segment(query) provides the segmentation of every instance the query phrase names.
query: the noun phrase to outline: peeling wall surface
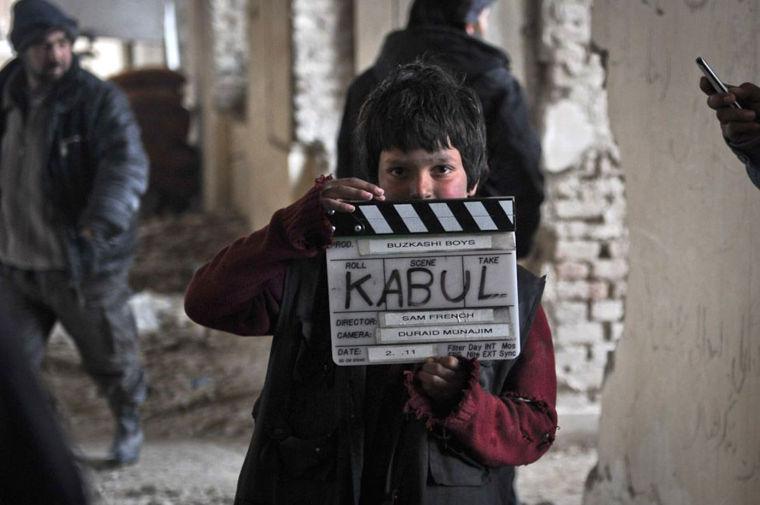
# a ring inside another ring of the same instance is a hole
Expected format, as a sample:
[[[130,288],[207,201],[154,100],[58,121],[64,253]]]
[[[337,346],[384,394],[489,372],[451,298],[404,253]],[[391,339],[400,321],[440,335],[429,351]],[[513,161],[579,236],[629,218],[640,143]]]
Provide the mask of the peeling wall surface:
[[[596,429],[603,372],[609,351],[613,350],[623,330],[624,304],[628,266],[628,238],[624,220],[626,209],[624,178],[608,120],[605,75],[600,52],[593,47],[591,37],[592,0],[544,0],[541,4],[540,20],[541,48],[539,59],[544,65],[542,109],[544,163],[546,190],[542,228],[537,241],[539,253],[546,261],[547,287],[543,301],[553,329],[559,390],[558,401],[559,424],[567,434],[577,431],[592,433]]]
[[[722,504],[747,505],[758,503],[760,493],[760,317],[760,193],[749,181],[742,165],[724,145],[715,119],[698,87],[699,72],[693,60],[703,55],[727,82],[760,81],[760,0],[595,0],[593,11],[593,39],[609,52],[608,83],[611,122],[626,179],[630,241],[630,271],[625,328],[603,391],[598,465],[588,480],[585,505],[637,504],[694,505]]]
[[[304,176],[310,186],[313,178],[332,169],[336,155],[336,141],[341,120],[345,91],[353,75],[352,3],[345,0],[294,0],[292,5],[294,60],[294,117],[297,148],[304,156],[291,157],[291,171],[300,168],[298,160],[302,159],[313,166]]]

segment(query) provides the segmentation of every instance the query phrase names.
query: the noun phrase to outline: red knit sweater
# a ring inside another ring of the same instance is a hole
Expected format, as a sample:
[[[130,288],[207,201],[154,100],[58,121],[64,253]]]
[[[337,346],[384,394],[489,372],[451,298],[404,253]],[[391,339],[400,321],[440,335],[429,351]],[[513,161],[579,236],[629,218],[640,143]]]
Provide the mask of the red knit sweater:
[[[275,213],[268,226],[230,244],[196,272],[187,290],[185,301],[185,309],[190,318],[202,325],[241,335],[270,335],[279,311],[286,268],[289,261],[310,257],[321,253],[332,238],[331,227],[319,203],[319,184],[294,204]],[[431,399],[414,386],[411,376],[407,377],[408,398],[405,409],[426,420],[430,429],[443,430],[471,449],[472,454],[484,464],[491,466],[528,464],[538,459],[551,446],[557,426],[556,403],[556,380],[551,333],[543,309],[539,307],[526,344],[507,378],[503,394],[496,396],[483,389],[478,382],[480,366],[477,361],[472,362],[469,381],[459,405],[445,417],[436,417]]]

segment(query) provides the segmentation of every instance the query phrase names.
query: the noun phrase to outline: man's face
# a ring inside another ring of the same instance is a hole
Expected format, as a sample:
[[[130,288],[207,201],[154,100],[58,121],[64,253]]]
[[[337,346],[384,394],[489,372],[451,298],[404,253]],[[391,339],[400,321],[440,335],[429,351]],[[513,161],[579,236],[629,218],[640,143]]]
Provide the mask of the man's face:
[[[465,23],[465,30],[469,35],[480,38],[484,38],[488,29],[490,13],[492,8],[486,6],[481,12],[476,22],[472,23]]]
[[[71,42],[63,30],[54,30],[49,32],[40,40],[27,47],[22,56],[27,73],[39,83],[45,84],[54,82],[61,78],[69,69],[72,63],[72,47]]]
[[[442,149],[434,152],[418,149],[407,152],[394,148],[382,151],[379,158],[378,177],[378,185],[385,190],[385,198],[390,201],[421,199],[440,199],[463,198],[472,196],[477,188],[477,182],[472,189],[467,189],[467,175],[462,163],[460,152],[455,148]]]

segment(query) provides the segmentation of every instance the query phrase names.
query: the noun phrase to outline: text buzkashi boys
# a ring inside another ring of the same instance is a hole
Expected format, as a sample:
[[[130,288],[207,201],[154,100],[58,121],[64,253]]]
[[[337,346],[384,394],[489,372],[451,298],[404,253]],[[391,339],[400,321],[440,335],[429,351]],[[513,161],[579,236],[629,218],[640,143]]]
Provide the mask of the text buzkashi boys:
[[[238,483],[236,504],[460,503],[510,504],[512,466],[532,463],[553,443],[556,426],[556,381],[551,333],[539,301],[544,282],[521,269],[518,274],[522,352],[516,360],[480,362],[451,356],[430,358],[420,365],[385,365],[338,367],[332,361],[324,250],[333,238],[327,211],[354,212],[353,200],[449,199],[472,196],[486,170],[484,125],[478,97],[438,67],[416,63],[399,67],[376,88],[363,106],[357,139],[374,180],[319,178],[313,188],[298,201],[274,214],[269,225],[227,246],[196,273],[186,292],[186,311],[197,323],[242,335],[274,335],[265,386],[254,407],[255,431]]]

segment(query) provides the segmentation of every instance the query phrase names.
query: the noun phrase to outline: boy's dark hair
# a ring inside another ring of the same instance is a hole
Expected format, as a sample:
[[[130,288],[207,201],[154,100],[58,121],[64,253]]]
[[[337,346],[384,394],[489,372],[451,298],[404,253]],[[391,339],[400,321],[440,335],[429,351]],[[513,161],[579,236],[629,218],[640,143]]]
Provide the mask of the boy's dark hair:
[[[404,152],[420,149],[431,152],[447,148],[456,148],[460,153],[467,176],[467,186],[469,190],[485,176],[487,169],[485,128],[480,102],[475,93],[440,67],[420,62],[416,62],[398,67],[372,91],[364,103],[359,114],[356,139],[361,153],[361,168],[367,179],[376,184],[378,177],[379,159],[382,151],[396,148]]]

